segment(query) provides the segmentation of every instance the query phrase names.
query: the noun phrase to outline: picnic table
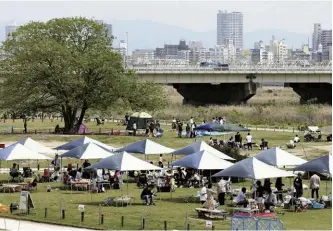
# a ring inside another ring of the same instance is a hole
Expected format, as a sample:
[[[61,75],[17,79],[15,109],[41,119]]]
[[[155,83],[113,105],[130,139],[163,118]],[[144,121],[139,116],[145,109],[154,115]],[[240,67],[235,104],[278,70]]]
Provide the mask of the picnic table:
[[[73,181],[69,182],[71,187],[71,193],[74,185],[74,188],[75,186],[78,192],[78,186],[79,186],[86,189],[87,192],[90,185],[90,182],[88,181],[82,180],[80,181]]]
[[[234,209],[234,213],[240,212],[241,213],[249,213],[251,217],[252,216],[254,215],[252,214],[259,213],[259,209],[253,208],[249,208],[237,207],[235,208]]]
[[[17,184],[5,184],[1,186],[1,190],[5,193],[8,189],[8,193],[15,192],[20,192],[22,190],[22,186]]]
[[[224,210],[211,210],[204,208],[197,208],[195,209],[197,212],[199,217],[215,219],[219,219],[226,220],[226,217],[229,213]]]

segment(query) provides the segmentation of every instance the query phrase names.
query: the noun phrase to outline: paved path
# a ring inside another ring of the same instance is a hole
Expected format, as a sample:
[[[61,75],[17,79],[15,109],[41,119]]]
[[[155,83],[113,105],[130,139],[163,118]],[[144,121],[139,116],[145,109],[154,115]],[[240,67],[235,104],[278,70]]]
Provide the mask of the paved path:
[[[39,223],[27,221],[22,221],[5,218],[0,218],[0,229],[2,229],[12,231],[46,231],[44,230],[51,231],[55,231],[59,230],[68,231],[90,231],[92,230],[86,229],[69,227],[65,226],[49,225],[50,224]]]

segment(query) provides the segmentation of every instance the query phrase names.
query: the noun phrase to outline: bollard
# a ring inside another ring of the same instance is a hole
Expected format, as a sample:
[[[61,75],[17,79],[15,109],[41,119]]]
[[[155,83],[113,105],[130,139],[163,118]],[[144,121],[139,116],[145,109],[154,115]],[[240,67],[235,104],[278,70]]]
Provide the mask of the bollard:
[[[84,212],[81,212],[81,222],[84,222]]]
[[[167,221],[164,221],[164,230],[167,230]]]
[[[35,129],[35,134],[37,134],[37,131]]]
[[[40,164],[38,164],[37,166],[38,172],[40,169]]]
[[[212,225],[212,230],[214,231],[215,229],[214,225]]]
[[[46,219],[47,215],[47,208],[45,208],[45,214],[44,216]]]
[[[100,222],[102,226],[104,223],[104,215],[102,213],[101,215]]]
[[[142,225],[141,223],[142,227],[141,225],[141,230],[144,230],[145,228],[145,219],[146,218],[142,217]]]
[[[62,209],[62,219],[65,219],[65,209]]]
[[[191,230],[190,229],[190,224],[187,224],[187,231]]]
[[[121,219],[121,227],[124,227],[124,216],[122,216]]]

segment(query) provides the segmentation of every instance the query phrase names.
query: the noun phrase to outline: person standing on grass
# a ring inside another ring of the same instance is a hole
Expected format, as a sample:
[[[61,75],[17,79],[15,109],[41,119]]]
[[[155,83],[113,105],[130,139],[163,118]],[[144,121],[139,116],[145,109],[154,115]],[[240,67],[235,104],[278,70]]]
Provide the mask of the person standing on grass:
[[[318,201],[319,197],[319,193],[320,181],[320,177],[316,174],[314,173],[311,177],[309,181],[310,185],[311,193],[311,198],[314,198],[314,194],[316,193],[316,198]]]
[[[294,189],[296,190],[295,197],[297,198],[302,197],[303,193],[303,188],[302,177],[301,179],[302,175],[300,172],[299,172],[297,176],[294,181]]]
[[[181,138],[182,138],[183,127],[183,123],[181,122],[179,122],[178,125],[178,137]]]
[[[191,128],[189,122],[186,126],[186,138],[189,138],[190,136]]]
[[[221,180],[218,182],[217,186],[218,200],[220,205],[224,205],[225,203],[225,199],[226,187],[227,183],[222,177]]]
[[[200,200],[201,204],[204,204],[207,200],[207,191],[206,184],[204,184],[201,189],[200,192]]]
[[[251,149],[252,151],[252,137],[250,133],[248,133],[248,135],[246,137],[247,147],[249,151]]]
[[[148,137],[149,137],[149,121],[147,121],[146,124],[145,128],[146,132],[145,130],[145,136]]]

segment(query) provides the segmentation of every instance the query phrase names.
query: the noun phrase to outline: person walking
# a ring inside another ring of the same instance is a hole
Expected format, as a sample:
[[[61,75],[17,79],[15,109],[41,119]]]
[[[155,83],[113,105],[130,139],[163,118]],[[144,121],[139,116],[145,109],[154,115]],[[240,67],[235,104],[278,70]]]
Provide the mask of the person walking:
[[[222,177],[221,179],[218,183],[217,186],[218,200],[220,205],[224,205],[225,203],[225,199],[226,189],[227,181],[225,181]]]
[[[248,135],[246,137],[247,147],[249,151],[251,149],[252,151],[252,137],[250,133],[248,133]]]

